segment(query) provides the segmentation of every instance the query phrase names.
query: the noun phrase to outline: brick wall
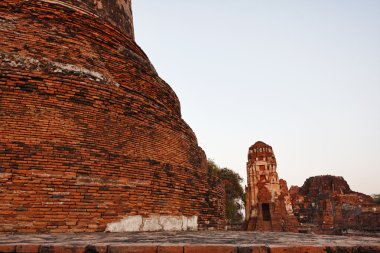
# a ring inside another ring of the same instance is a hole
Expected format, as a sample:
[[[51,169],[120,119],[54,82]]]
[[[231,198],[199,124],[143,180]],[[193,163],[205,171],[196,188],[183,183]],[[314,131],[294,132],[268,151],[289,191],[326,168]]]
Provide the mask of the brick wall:
[[[152,214],[170,215],[199,216],[198,222],[201,229],[224,227],[224,190],[220,180],[207,176],[206,157],[190,127],[181,119],[179,102],[174,92],[157,74],[149,60],[130,35],[104,18],[73,7],[69,1],[41,1],[1,0],[0,5],[0,197],[0,232],[63,232],[104,231],[107,224],[132,215],[148,216]]]

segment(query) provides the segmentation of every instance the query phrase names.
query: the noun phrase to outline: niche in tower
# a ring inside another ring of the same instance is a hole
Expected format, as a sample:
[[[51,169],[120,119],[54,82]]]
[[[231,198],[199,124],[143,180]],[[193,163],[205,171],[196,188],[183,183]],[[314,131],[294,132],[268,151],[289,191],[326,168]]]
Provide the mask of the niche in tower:
[[[262,212],[263,220],[266,221],[271,221],[270,207],[269,203],[263,203],[262,206]]]

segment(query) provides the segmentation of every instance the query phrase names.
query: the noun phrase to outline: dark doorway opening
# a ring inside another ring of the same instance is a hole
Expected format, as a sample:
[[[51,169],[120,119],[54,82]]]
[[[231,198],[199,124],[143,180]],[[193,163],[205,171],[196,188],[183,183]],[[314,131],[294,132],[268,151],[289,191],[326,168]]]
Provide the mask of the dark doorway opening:
[[[271,221],[270,206],[268,203],[264,203],[262,204],[262,208],[263,220],[266,221]]]

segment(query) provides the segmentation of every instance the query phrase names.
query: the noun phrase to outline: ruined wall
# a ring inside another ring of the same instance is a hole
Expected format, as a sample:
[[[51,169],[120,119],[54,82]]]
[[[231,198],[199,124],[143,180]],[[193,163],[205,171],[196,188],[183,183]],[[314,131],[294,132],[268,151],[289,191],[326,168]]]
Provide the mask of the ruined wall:
[[[152,226],[139,226],[137,230],[148,230],[154,227],[165,229],[165,217],[181,229],[224,228],[224,187],[218,179],[208,176],[205,154],[198,145],[194,133],[181,118],[180,105],[175,93],[157,74],[147,57],[134,41],[130,1],[114,0],[81,1],[69,0],[1,0],[0,5],[0,197],[0,232],[80,232],[103,231],[108,227],[112,231],[125,230],[125,221],[141,219],[150,222]]]
[[[294,217],[290,198],[286,181],[279,178],[277,172],[277,162],[272,147],[262,142],[257,142],[249,148],[247,167],[247,177],[248,185],[246,188],[246,219],[244,229],[248,230],[271,231],[297,231],[298,227],[298,223]]]
[[[326,233],[339,233],[348,229],[372,231],[380,231],[380,207],[374,203],[370,196],[352,191],[343,177],[338,177],[328,175],[312,177],[307,179],[302,187],[291,186],[290,193],[294,212],[299,221],[305,226],[310,225],[314,225],[313,232]]]

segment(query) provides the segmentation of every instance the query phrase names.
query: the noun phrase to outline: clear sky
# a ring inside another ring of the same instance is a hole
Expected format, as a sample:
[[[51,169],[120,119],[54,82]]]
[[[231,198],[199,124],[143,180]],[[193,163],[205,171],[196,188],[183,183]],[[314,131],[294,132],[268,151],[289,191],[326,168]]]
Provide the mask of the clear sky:
[[[160,76],[168,82],[177,94],[181,102],[183,117],[196,133],[199,144],[209,157],[221,166],[231,168],[246,179],[247,149],[259,139],[273,147],[277,159],[279,176],[287,181],[289,185],[301,185],[310,176],[331,174],[345,177],[353,190],[369,194],[380,193],[380,0],[193,0],[189,1],[167,0],[134,0],[133,5],[136,41],[148,55]]]

